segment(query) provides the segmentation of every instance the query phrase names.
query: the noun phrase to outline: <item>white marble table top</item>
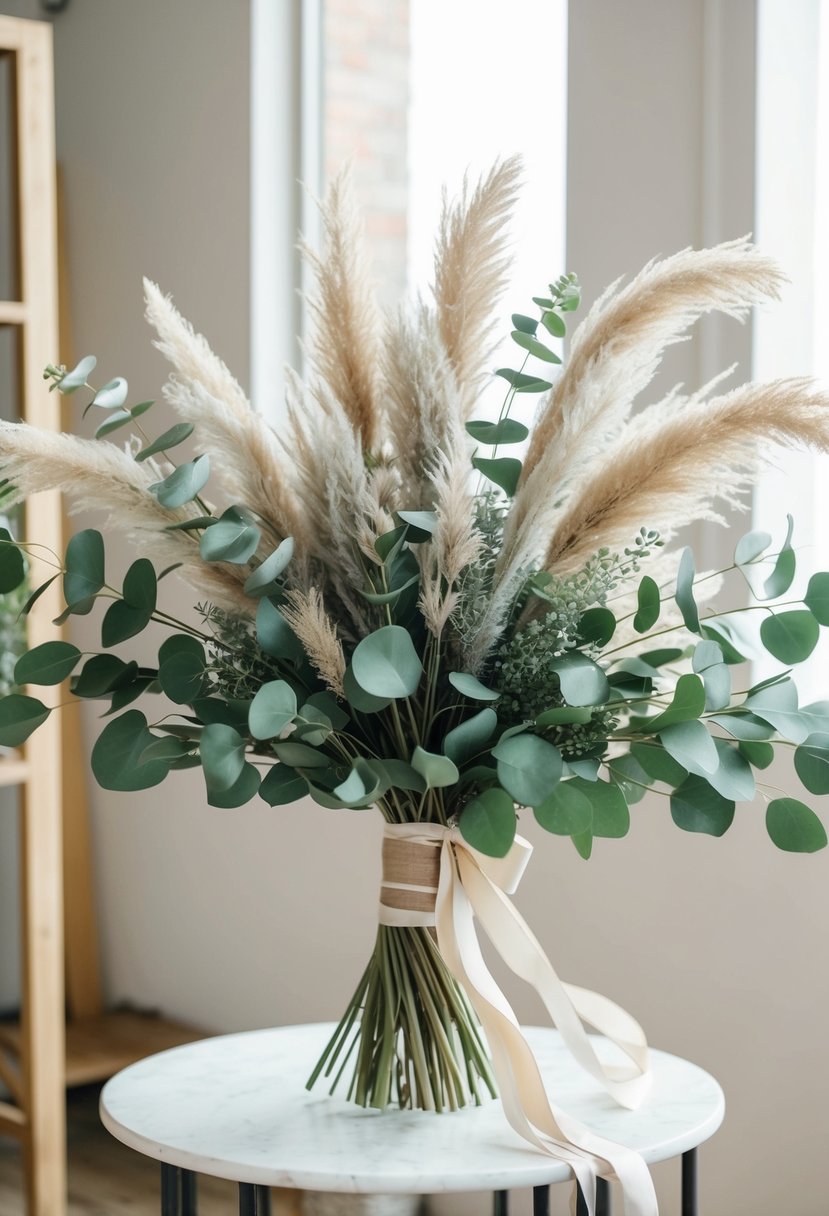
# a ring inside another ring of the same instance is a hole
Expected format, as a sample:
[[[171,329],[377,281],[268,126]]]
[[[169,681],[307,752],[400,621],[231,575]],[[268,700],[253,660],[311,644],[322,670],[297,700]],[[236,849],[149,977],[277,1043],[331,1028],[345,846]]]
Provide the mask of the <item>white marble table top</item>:
[[[249,1032],[212,1038],[159,1053],[126,1068],[107,1083],[101,1097],[102,1122],[114,1136],[137,1151],[173,1165],[235,1181],[345,1193],[424,1193],[507,1189],[567,1181],[569,1168],[534,1151],[507,1125],[499,1102],[440,1115],[416,1111],[366,1111],[328,1093],[322,1085],[307,1093],[304,1083],[334,1027],[318,1024]],[[652,1051],[653,1089],[645,1105],[634,1113],[620,1108],[573,1060],[553,1029],[527,1028],[525,1033],[537,1057],[554,1103],[601,1134],[638,1150],[649,1163],[677,1156],[714,1135],[724,1116],[724,1098],[717,1081],[697,1066],[664,1052]],[[612,1062],[618,1050],[601,1038],[596,1040],[600,1056]]]

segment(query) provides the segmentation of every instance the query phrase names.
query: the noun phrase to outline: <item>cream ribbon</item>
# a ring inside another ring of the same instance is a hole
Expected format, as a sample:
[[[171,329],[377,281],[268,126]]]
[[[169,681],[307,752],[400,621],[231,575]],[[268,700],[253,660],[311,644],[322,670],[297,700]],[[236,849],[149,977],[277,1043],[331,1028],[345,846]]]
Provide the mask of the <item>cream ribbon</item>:
[[[657,1216],[657,1203],[651,1175],[640,1154],[596,1134],[550,1102],[534,1055],[506,998],[486,966],[473,922],[476,916],[493,945],[512,971],[536,990],[572,1055],[620,1105],[633,1109],[643,1100],[651,1082],[645,1033],[629,1013],[600,994],[561,982],[534,934],[507,896],[516,890],[533,850],[528,841],[518,836],[505,858],[491,858],[469,847],[456,827],[414,823],[385,826],[385,836],[440,850],[438,888],[402,883],[384,883],[394,888],[436,894],[434,913],[380,906],[379,923],[394,926],[436,926],[438,949],[450,973],[462,985],[485,1031],[505,1115],[514,1130],[537,1149],[568,1164],[581,1187],[590,1216],[594,1216],[597,1175],[614,1175],[621,1183],[626,1216]],[[598,1058],[582,1019],[622,1049],[631,1065],[608,1066]]]

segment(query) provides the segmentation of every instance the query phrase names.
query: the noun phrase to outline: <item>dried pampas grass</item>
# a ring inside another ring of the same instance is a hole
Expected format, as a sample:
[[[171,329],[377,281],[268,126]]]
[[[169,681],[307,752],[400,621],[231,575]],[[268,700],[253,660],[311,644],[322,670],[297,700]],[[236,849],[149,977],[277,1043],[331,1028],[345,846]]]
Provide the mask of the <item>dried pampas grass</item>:
[[[288,602],[282,607],[283,614],[303,646],[312,664],[327,687],[337,696],[341,698],[345,696],[343,684],[346,664],[342,645],[337,635],[336,626],[327,612],[319,589],[312,587],[306,592],[295,590],[288,593]]]

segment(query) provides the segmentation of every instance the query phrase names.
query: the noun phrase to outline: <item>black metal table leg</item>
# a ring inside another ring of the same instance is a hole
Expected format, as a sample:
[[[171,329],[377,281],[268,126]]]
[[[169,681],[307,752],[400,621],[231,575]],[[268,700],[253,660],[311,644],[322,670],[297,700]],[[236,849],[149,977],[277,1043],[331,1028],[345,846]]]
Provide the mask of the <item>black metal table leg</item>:
[[[508,1216],[508,1192],[505,1190],[493,1192],[493,1216]]]
[[[697,1149],[691,1149],[682,1155],[681,1168],[681,1210],[682,1216],[698,1216],[697,1165]]]
[[[596,1208],[596,1216],[611,1216],[611,1188],[609,1183],[606,1179],[598,1178],[597,1183]]]
[[[533,1216],[549,1216],[550,1210],[550,1185],[544,1186],[537,1186],[533,1188]]]
[[[576,1182],[577,1197],[576,1208],[576,1216],[588,1216],[588,1210],[587,1205],[581,1186]]]
[[[197,1181],[196,1174],[189,1170],[180,1170],[181,1216],[197,1216]]]
[[[180,1170],[176,1167],[166,1163],[161,1163],[161,1216],[181,1216],[181,1205]]]
[[[240,1216],[270,1216],[270,1190],[267,1186],[255,1184],[239,1183],[239,1210]]]

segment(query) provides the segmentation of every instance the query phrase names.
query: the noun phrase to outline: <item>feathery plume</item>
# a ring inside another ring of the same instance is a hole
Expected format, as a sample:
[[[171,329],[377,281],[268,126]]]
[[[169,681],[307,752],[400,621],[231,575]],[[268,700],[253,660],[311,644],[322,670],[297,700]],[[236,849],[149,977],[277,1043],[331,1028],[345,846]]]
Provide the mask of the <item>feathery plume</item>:
[[[464,417],[468,417],[473,407],[492,337],[492,310],[505,286],[508,265],[506,227],[517,196],[521,166],[520,156],[499,161],[473,188],[465,177],[459,200],[451,204],[445,191],[435,255],[434,293],[440,335],[461,392]]]
[[[628,424],[623,438],[602,457],[586,475],[581,492],[573,496],[562,513],[547,546],[544,567],[560,574],[579,568],[599,547],[619,548],[646,522],[667,536],[681,526],[699,519],[723,522],[710,503],[716,498],[731,506],[741,506],[740,495],[759,466],[771,460],[774,445],[829,450],[829,395],[804,378],[744,386],[666,418],[652,406]]]
[[[338,399],[353,427],[359,434],[366,450],[371,450],[378,439],[377,431],[380,411],[380,396],[377,370],[380,364],[381,320],[367,270],[367,260],[363,251],[360,217],[355,204],[351,171],[347,167],[332,181],[321,209],[324,248],[321,256],[304,244],[302,250],[315,275],[316,293],[308,302],[315,321],[315,332],[309,351],[311,361],[333,396]]]
[[[296,590],[288,592],[288,602],[282,607],[283,614],[302,644],[311,662],[326,685],[337,697],[344,698],[343,678],[346,670],[346,664],[342,645],[337,635],[336,627],[325,608],[322,596],[318,588],[312,586],[307,592]]]
[[[168,526],[189,518],[186,510],[164,508],[149,490],[149,486],[163,477],[164,473],[153,460],[140,463],[114,445],[46,431],[21,423],[0,422],[0,468],[15,488],[6,500],[11,504],[41,491],[61,488],[76,510],[105,510],[109,527],[123,532],[133,540],[138,550],[156,561],[181,562],[180,574],[194,587],[224,609],[250,617],[256,606],[243,592],[245,573],[240,567],[223,564],[205,564],[199,556],[198,542],[190,531],[165,531]]]
[[[300,547],[304,544],[303,516],[290,485],[288,469],[276,437],[263,418],[251,406],[236,380],[213,352],[202,335],[198,334],[154,283],[145,278],[146,317],[159,336],[154,344],[176,369],[177,375],[170,377],[163,391],[165,399],[181,418],[196,425],[194,443],[197,451],[212,454],[212,473],[232,502],[242,502],[260,518],[274,543],[290,535]]]

